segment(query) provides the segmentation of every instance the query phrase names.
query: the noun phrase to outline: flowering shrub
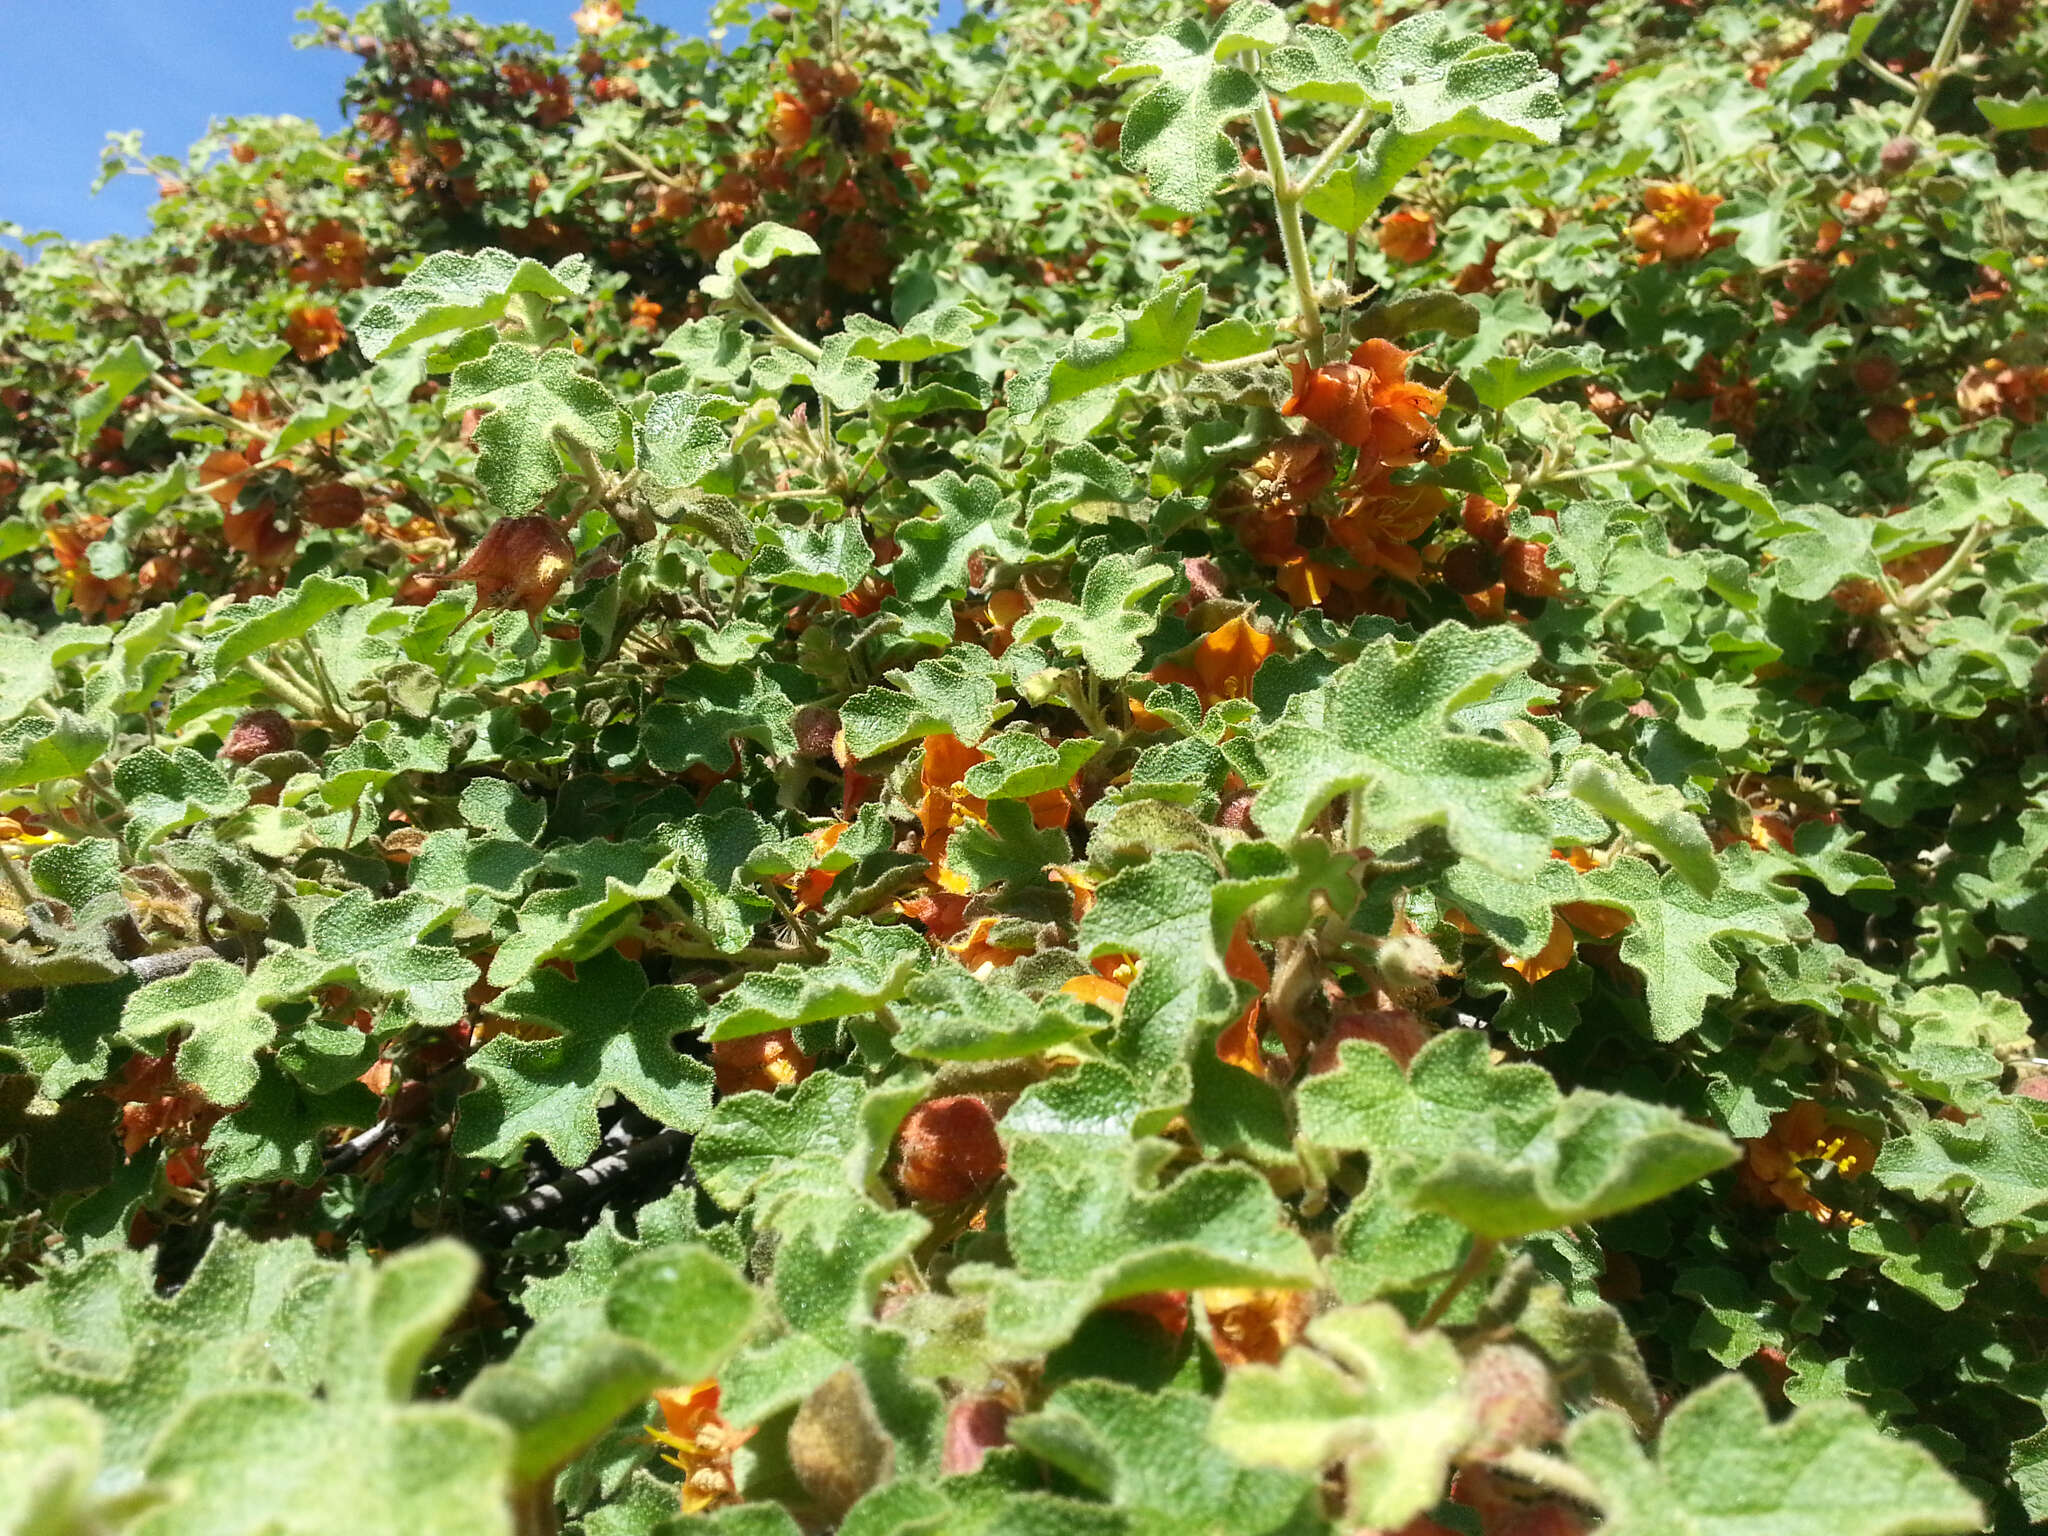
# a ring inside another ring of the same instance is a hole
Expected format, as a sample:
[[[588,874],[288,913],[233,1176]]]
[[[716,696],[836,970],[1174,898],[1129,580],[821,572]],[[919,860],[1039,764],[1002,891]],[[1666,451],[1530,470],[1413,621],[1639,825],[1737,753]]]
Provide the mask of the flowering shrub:
[[[577,46],[392,0],[352,16],[314,5],[311,41],[355,52],[348,130],[232,119],[179,160],[108,150],[163,191],[149,236],[0,258],[0,992],[0,1484],[8,1527],[56,1532],[646,1532],[1821,1533],[2019,1532],[2048,1516],[2048,1075],[2035,1038],[2048,927],[2044,728],[2048,18],[1997,0],[1400,7],[1006,0],[940,29],[926,0],[718,8],[724,42],[678,38],[614,0],[576,10]]]

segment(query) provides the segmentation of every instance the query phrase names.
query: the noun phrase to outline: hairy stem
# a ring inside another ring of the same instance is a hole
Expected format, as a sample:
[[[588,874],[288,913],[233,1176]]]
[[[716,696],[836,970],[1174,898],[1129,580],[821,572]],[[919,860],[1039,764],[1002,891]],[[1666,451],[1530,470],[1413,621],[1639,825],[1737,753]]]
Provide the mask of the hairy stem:
[[[1901,136],[1913,135],[1931,103],[1932,97],[1946,78],[1959,47],[1963,28],[1974,0],[1955,0],[1933,59],[1921,78],[1919,88]]]
[[[1297,308],[1311,366],[1320,366],[1324,360],[1325,336],[1300,210],[1302,189],[1291,182],[1270,98],[1261,92],[1255,122],[1280,227],[1289,273],[1295,289]]]

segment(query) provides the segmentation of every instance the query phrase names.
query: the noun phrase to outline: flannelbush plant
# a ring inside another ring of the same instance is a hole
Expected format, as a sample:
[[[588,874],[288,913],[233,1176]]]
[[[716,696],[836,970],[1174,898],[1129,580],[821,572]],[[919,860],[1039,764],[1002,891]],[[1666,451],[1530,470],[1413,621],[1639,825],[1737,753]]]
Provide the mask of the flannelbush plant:
[[[2048,168],[2042,13],[2000,0],[1417,8],[1009,1],[941,26],[922,0],[719,8],[720,42],[678,38],[614,0],[583,5],[577,47],[411,1],[306,13],[310,42],[356,52],[349,129],[230,119],[178,161],[114,139],[107,172],[155,174],[163,193],[149,236],[0,257],[0,1002],[0,1530],[27,1532],[1112,1532],[1886,1536],[2023,1529],[2048,1516],[2048,1063],[2035,1054],[2048,900],[2043,647]]]

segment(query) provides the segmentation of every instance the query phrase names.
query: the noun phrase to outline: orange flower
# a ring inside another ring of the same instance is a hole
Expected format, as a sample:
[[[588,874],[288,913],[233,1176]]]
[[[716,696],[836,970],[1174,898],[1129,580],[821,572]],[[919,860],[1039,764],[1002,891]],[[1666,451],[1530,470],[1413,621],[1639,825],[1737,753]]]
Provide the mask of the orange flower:
[[[1030,952],[1030,947],[1019,949],[993,943],[993,934],[999,919],[990,915],[975,920],[963,939],[944,946],[960,960],[961,964],[971,971],[978,971],[987,966],[1002,968],[1010,966]]]
[[[736,1429],[718,1415],[720,1388],[714,1379],[683,1390],[658,1389],[653,1396],[664,1418],[664,1428],[648,1431],[650,1438],[669,1449],[663,1457],[686,1475],[679,1494],[682,1513],[692,1516],[739,1499],[732,1464],[733,1454],[755,1431]]]
[[[786,877],[785,883],[793,883],[795,904],[798,910],[809,910],[819,907],[838,873],[821,869],[814,867],[797,876]],[[814,847],[814,859],[819,862],[831,851],[852,823],[848,821],[836,821],[826,827],[813,830],[805,835]]]
[[[1225,972],[1233,979],[1248,982],[1256,994],[1242,1014],[1219,1035],[1215,1051],[1220,1060],[1261,1077],[1269,1075],[1259,1036],[1265,994],[1271,988],[1271,972],[1251,941],[1246,924],[1239,922],[1225,954]],[[1283,1024],[1278,1035],[1290,1059],[1297,1056],[1305,1041],[1298,1031]]]
[[[1742,1181],[1754,1196],[1779,1203],[1788,1210],[1807,1212],[1828,1223],[1845,1214],[1824,1205],[1811,1191],[1812,1164],[1831,1164],[1836,1176],[1847,1181],[1859,1178],[1873,1165],[1878,1149],[1871,1140],[1855,1130],[1829,1122],[1825,1108],[1815,1101],[1802,1101],[1775,1115],[1766,1136],[1745,1141]],[[1848,1225],[1861,1224],[1855,1217],[1844,1217]]]
[[[1645,214],[1630,224],[1628,233],[1640,252],[1643,265],[1658,262],[1681,262],[1696,258],[1720,241],[1713,236],[1714,209],[1724,200],[1717,195],[1701,193],[1685,182],[1652,182],[1644,189]]]
[[[1249,1364],[1275,1364],[1286,1349],[1299,1337],[1311,1315],[1311,1296],[1307,1291],[1270,1288],[1211,1288],[1197,1292],[1209,1320],[1213,1345],[1220,1362],[1230,1369]]]
[[[966,771],[987,756],[948,733],[938,733],[925,739],[925,757],[919,779],[923,790],[918,813],[924,835],[919,850],[931,866],[934,880],[943,890],[965,892],[968,888],[966,878],[945,868],[945,856],[954,828],[969,818],[978,820],[985,815],[986,803],[968,794],[959,786]]]
[[[1380,250],[1390,261],[1405,265],[1417,264],[1427,259],[1437,245],[1437,235],[1433,217],[1426,212],[1402,208],[1381,221],[1377,237]]]
[[[1380,569],[1408,582],[1419,582],[1422,575],[1421,553],[1411,543],[1427,531],[1449,503],[1446,492],[1432,484],[1396,485],[1383,463],[1364,463],[1346,485],[1344,509],[1329,524],[1330,537],[1366,570]]]
[[[453,579],[475,582],[478,596],[472,614],[486,607],[516,608],[526,612],[534,624],[568,576],[574,560],[574,548],[551,519],[541,515],[499,519],[453,575]]]
[[[1094,974],[1086,974],[1070,978],[1058,989],[1064,994],[1112,1013],[1120,1013],[1128,990],[1125,985]]]
[[[641,294],[631,301],[628,325],[633,328],[652,333],[658,326],[664,308],[660,303]]]
[[[295,279],[311,286],[331,285],[343,289],[359,288],[364,284],[367,247],[363,235],[336,220],[326,219],[317,222],[296,239],[296,243],[302,254],[292,273]]]
[[[620,0],[586,0],[585,4],[573,13],[571,19],[578,33],[587,37],[602,37],[620,25],[624,19]]]
[[[776,1088],[800,1082],[812,1072],[813,1060],[796,1045],[793,1032],[786,1029],[712,1043],[711,1058],[717,1091],[722,1097],[746,1091],[772,1092]]]
[[[767,121],[768,136],[778,149],[788,154],[801,149],[809,142],[813,128],[813,114],[799,97],[788,92],[778,91],[774,95]]]
[[[213,452],[203,461],[200,470],[201,488],[214,498],[223,511],[233,506],[252,466],[245,456],[233,450],[221,449]]]
[[[1407,365],[1415,354],[1376,337],[1363,343],[1347,362],[1311,369],[1302,361],[1293,363],[1293,391],[1282,407],[1282,415],[1303,417],[1377,463],[1394,466],[1416,463],[1435,436],[1434,420],[1447,400],[1443,391],[1406,380]]]
[[[1195,691],[1205,709],[1221,699],[1248,698],[1256,671],[1275,651],[1276,641],[1238,616],[1207,635],[1193,647],[1186,661],[1166,663],[1149,674],[1155,683],[1183,683]]]
[[[313,363],[337,351],[347,336],[335,309],[325,306],[315,307],[303,306],[293,312],[284,329],[284,338],[302,362]]]
[[[1575,951],[1574,934],[1564,918],[1554,913],[1551,931],[1544,945],[1535,953],[1526,957],[1517,957],[1503,953],[1502,962],[1506,967],[1515,971],[1532,984],[1564,968],[1571,960]]]

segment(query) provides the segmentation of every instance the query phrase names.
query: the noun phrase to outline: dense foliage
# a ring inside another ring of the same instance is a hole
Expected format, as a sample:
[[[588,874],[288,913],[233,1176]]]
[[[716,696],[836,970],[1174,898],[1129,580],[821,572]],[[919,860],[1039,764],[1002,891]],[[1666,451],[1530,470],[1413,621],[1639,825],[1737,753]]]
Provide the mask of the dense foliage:
[[[731,36],[686,41],[605,0],[576,12],[579,47],[393,0],[351,16],[315,5],[306,42],[354,50],[350,128],[229,120],[179,162],[116,139],[107,170],[158,177],[150,235],[0,257],[0,1277],[0,1532],[913,1532],[1861,1536],[2024,1529],[2048,1514],[2048,1071],[2033,1034],[2048,997],[2048,670],[2048,424],[2048,14],[2019,0],[1534,0],[1512,9],[1002,0],[941,28],[927,0],[722,7]]]

